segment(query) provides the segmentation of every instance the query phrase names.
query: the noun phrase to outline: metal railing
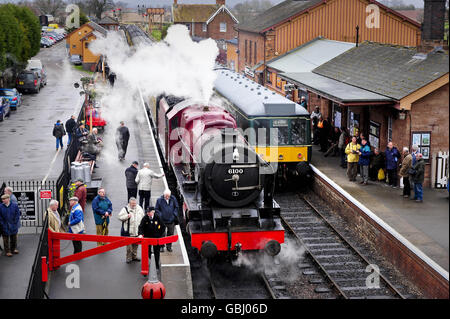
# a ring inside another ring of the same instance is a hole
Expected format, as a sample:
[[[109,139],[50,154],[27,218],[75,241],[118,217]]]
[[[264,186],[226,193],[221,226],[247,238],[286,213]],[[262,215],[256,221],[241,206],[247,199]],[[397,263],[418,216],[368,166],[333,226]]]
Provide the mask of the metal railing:
[[[40,236],[37,250],[34,261],[32,267],[31,274],[25,298],[28,299],[40,299],[49,298],[45,290],[46,288],[46,283],[42,281],[42,276],[41,257],[48,257],[48,220],[47,216],[44,218],[43,229]]]

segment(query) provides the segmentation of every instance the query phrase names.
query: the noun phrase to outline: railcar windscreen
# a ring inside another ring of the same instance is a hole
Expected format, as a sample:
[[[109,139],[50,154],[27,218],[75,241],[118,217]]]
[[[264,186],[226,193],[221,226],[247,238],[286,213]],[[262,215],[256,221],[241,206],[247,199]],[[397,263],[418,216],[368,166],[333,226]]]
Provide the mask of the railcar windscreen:
[[[300,119],[295,119],[291,121],[291,144],[298,145],[305,145],[309,144],[308,137],[308,132],[307,121],[308,120],[299,118]]]

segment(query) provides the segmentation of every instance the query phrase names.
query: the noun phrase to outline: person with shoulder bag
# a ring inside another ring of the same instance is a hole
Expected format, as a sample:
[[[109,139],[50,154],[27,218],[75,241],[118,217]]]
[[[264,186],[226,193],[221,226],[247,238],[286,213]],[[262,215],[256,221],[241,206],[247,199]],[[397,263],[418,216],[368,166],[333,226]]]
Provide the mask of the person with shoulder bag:
[[[137,203],[137,198],[131,197],[129,201],[128,205],[122,208],[118,215],[118,219],[122,222],[121,232],[121,236],[130,237],[137,237],[139,234],[139,226],[144,215],[144,211]],[[129,263],[132,261],[140,261],[137,255],[138,244],[131,244],[126,247],[126,262]]]
[[[78,197],[70,197],[69,202],[71,208],[68,225],[69,225],[69,233],[78,234],[85,234],[84,215],[81,206],[78,202]],[[82,242],[74,240],[73,242],[74,250],[74,254],[78,253],[82,251]]]

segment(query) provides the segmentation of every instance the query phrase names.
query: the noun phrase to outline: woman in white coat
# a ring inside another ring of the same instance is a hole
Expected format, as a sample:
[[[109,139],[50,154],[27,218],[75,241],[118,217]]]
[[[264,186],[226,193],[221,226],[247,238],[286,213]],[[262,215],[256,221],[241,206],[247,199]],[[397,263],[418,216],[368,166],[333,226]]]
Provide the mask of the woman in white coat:
[[[141,206],[138,205],[135,197],[131,197],[127,206],[123,207],[118,215],[118,219],[122,222],[122,226],[121,235],[123,236],[138,237],[138,228],[140,224],[141,220],[144,216],[144,212]],[[131,244],[126,247],[126,262],[129,263],[132,261],[140,261],[137,255],[138,244]]]

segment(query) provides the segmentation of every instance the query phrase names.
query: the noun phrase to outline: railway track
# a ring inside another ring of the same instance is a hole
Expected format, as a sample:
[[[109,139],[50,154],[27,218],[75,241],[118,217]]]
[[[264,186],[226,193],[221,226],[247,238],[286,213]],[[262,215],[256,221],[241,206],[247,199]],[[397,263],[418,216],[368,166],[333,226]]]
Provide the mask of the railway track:
[[[390,298],[404,299],[405,297],[389,280],[380,273],[378,267],[372,264],[350,243],[340,234],[315,207],[314,204],[296,194],[281,194],[275,197],[282,208],[282,217],[286,230],[292,234],[304,247],[311,262],[307,262],[302,264],[303,275],[311,276],[310,282],[324,285],[328,285],[315,292],[329,292],[327,287],[331,286],[340,298],[392,299]]]

